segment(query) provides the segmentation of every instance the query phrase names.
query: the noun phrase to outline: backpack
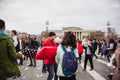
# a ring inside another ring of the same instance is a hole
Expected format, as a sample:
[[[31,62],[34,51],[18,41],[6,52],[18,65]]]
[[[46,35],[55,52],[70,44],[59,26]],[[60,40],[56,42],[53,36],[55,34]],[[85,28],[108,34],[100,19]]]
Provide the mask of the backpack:
[[[62,65],[62,69],[63,73],[66,77],[74,75],[74,74],[76,71],[78,66],[77,59],[77,58],[74,52],[74,48],[71,49],[71,51],[67,51],[65,47],[61,45],[62,48],[64,52],[63,56]]]

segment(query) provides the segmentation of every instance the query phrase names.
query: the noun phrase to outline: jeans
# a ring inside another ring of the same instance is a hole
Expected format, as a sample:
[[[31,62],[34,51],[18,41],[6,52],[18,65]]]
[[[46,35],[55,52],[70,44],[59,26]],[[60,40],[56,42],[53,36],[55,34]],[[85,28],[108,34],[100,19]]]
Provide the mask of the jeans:
[[[54,80],[58,80],[57,71],[57,69],[58,65],[56,64],[54,64],[54,74],[55,72]]]
[[[54,76],[54,80],[58,80],[58,76],[56,75],[57,69],[57,64],[49,64],[48,66],[47,64],[48,72],[48,76],[47,80],[52,80]],[[54,75],[55,72],[55,77]]]
[[[47,71],[47,67],[44,63],[44,62],[43,60],[42,72],[46,72]]]

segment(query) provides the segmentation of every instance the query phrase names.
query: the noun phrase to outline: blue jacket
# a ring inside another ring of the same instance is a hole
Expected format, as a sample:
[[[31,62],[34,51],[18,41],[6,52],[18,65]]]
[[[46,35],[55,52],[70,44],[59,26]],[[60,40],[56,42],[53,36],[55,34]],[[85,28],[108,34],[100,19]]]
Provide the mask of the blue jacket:
[[[85,51],[85,57],[87,54],[87,50],[89,47],[91,54],[90,53],[91,57],[93,57],[93,53],[94,49],[93,50],[93,45],[90,46],[89,44],[88,47],[84,47]]]

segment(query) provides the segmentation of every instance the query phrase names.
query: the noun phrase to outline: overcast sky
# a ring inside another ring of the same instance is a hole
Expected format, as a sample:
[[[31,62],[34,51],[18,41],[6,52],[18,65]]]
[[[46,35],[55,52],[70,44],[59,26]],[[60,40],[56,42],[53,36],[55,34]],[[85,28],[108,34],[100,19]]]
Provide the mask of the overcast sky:
[[[64,27],[75,26],[80,27],[85,30],[89,29],[90,30],[100,30],[105,31],[107,27],[106,25],[108,20],[109,22],[110,20],[111,26],[109,26],[115,28],[118,33],[120,34],[120,0],[0,0],[0,18],[6,21],[6,25],[7,29],[11,30],[14,29],[23,32],[27,32],[33,34],[40,34],[41,32],[42,31],[46,29],[45,23],[47,19],[48,21],[49,19],[49,29],[62,29],[62,27]]]

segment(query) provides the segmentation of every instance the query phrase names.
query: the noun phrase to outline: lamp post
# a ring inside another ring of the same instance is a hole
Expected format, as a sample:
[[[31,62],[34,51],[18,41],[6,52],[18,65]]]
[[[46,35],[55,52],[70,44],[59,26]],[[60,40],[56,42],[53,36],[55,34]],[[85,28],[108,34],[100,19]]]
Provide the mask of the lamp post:
[[[48,37],[48,30],[49,22],[50,21],[46,20],[46,37]]]
[[[108,29],[107,27],[108,31],[108,41],[110,37],[110,27],[109,26],[111,25],[109,21],[107,23]]]

